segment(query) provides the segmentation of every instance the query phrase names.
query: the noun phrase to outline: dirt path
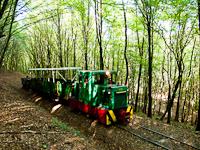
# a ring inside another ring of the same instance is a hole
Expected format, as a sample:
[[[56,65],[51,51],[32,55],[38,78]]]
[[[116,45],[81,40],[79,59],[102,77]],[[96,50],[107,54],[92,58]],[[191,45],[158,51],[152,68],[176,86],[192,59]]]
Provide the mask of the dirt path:
[[[45,107],[41,107],[40,97],[31,91],[27,91],[21,88],[22,87],[20,79],[23,75],[16,73],[8,73],[0,74],[0,149],[43,149],[47,148],[48,149],[105,149],[100,145],[92,143],[92,140],[87,138],[79,131],[74,129],[66,122],[62,122],[57,119],[49,112],[50,108],[44,108],[56,104],[52,102],[48,105],[48,101],[43,100],[42,103],[46,103]],[[37,104],[32,102],[38,100]]]
[[[86,115],[84,113],[72,111],[69,107],[53,101],[52,102],[50,97],[42,97],[33,92],[22,89],[20,78],[25,76],[18,73],[0,73],[0,149],[67,149],[125,149],[162,149],[127,133],[113,126],[107,127],[99,123],[93,118]],[[174,137],[200,148],[200,133],[183,127],[168,125],[157,120],[151,120],[146,117],[140,117],[138,116],[134,118],[134,122],[145,126],[173,137]],[[145,136],[158,142],[160,142],[162,139],[146,132],[142,131],[137,127],[131,124],[118,124],[121,126]],[[174,146],[175,142],[171,142],[164,141],[164,144],[168,146],[172,149],[178,148],[183,149],[190,149],[187,147]]]

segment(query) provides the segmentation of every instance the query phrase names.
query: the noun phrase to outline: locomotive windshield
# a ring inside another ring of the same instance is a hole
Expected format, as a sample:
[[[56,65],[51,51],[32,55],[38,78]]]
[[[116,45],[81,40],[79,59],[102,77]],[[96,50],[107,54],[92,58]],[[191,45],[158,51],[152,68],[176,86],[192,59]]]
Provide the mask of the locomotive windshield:
[[[103,74],[95,74],[95,84],[115,84],[116,82],[116,74],[107,74],[109,75]]]

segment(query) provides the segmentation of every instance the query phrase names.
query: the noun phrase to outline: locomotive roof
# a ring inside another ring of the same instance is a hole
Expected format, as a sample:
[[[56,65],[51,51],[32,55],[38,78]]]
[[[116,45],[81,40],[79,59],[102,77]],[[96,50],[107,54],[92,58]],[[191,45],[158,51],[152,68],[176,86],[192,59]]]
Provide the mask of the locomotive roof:
[[[28,69],[31,71],[32,70],[45,71],[50,71],[63,70],[75,70],[82,69],[82,67],[61,67],[59,68],[36,68]]]
[[[78,72],[87,73],[99,74],[103,74],[107,71],[108,71],[113,74],[116,74],[117,72],[113,70],[81,70]]]

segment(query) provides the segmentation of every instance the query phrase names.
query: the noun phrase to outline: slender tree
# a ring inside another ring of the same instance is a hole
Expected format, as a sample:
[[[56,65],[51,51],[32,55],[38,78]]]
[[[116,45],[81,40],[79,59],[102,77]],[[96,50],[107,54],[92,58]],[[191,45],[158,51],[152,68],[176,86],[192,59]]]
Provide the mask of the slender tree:
[[[9,45],[9,42],[11,38],[12,34],[12,29],[15,17],[17,4],[18,4],[18,0],[12,1],[12,4],[10,5],[9,12],[5,20],[4,24],[8,24],[10,25],[7,37],[6,38],[5,42],[2,48],[1,47],[0,56],[0,69],[1,69],[4,57]],[[8,2],[8,0],[5,0],[2,7],[1,6],[0,13],[0,22],[2,18],[5,13],[6,8],[9,7]],[[1,26],[0,33],[0,38],[4,36],[3,33],[3,29],[7,26],[3,25],[5,26]],[[11,18],[11,21],[9,23],[7,22],[8,18]],[[1,5],[1,1],[0,3]],[[10,13],[11,11],[11,15]]]
[[[142,46],[140,42],[139,32],[137,26],[137,21],[136,23],[136,28],[137,40],[137,44],[139,45],[137,45],[139,52],[140,59],[139,72],[138,77],[137,90],[135,104],[135,112],[137,112],[137,107],[139,96],[140,86],[140,82],[142,71],[142,65],[143,67],[142,63],[143,59],[143,54],[144,40],[144,35],[142,39],[143,39],[142,42]],[[137,14],[137,9],[136,11],[136,16]]]
[[[199,102],[198,115],[198,120],[197,124],[196,131],[200,131],[200,54],[199,56]],[[200,0],[198,0],[198,12],[199,26],[199,43],[200,41]]]
[[[127,85],[127,83],[129,72],[128,67],[127,52],[127,40],[128,42],[127,35],[127,21],[125,6],[123,0],[122,0],[123,8],[124,16],[124,20],[125,34],[125,41],[124,56],[126,64],[126,74],[125,85]]]
[[[166,109],[164,113],[161,118],[161,121],[165,116],[167,112],[168,114],[168,118],[167,122],[170,123],[171,114],[171,110],[174,102],[175,96],[176,98],[176,93],[181,84],[182,80],[183,73],[184,69],[184,64],[183,60],[184,56],[184,51],[186,47],[190,42],[192,31],[193,31],[194,23],[192,25],[190,29],[188,35],[185,31],[187,26],[186,25],[188,21],[188,14],[184,14],[184,18],[180,22],[180,16],[183,16],[183,15],[182,11],[176,11],[178,12],[174,15],[176,16],[172,22],[172,24],[170,32],[170,39],[169,43],[164,36],[163,31],[160,27],[159,31],[162,31],[160,32],[159,33],[163,39],[167,47],[172,53],[174,55],[174,59],[175,59],[178,71],[178,75],[177,79],[174,83],[174,88],[172,92],[172,97],[170,92],[170,88],[169,86],[168,103]],[[176,26],[178,27],[178,30],[176,31],[173,30],[174,26],[173,25],[176,20],[177,22]],[[172,39],[175,38],[175,42],[172,42]],[[175,72],[174,75],[174,79],[176,75],[176,73]],[[186,37],[185,39],[182,37]]]
[[[85,69],[88,70],[88,48],[89,38],[90,22],[90,1],[88,0],[88,5],[86,9],[85,2],[86,1],[82,1],[82,9],[80,9],[82,24],[82,32],[84,44],[85,53],[84,51],[85,63]]]
[[[147,116],[151,118],[152,116],[152,72],[153,54],[153,27],[154,17],[153,17],[156,12],[158,8],[157,8],[160,2],[161,1],[154,2],[156,1],[148,0],[141,1],[141,5],[135,0],[136,5],[138,6],[139,10],[142,15],[144,21],[145,27],[147,30],[148,48],[148,96],[149,100],[148,107],[148,112]],[[153,9],[152,6],[154,3],[155,5],[155,7]]]
[[[103,53],[102,40],[102,36],[103,20],[103,11],[102,4],[102,0],[98,1],[100,0],[94,0],[95,4],[95,14],[96,30],[96,36],[99,46],[100,62],[100,70],[103,70],[104,68],[103,57]]]

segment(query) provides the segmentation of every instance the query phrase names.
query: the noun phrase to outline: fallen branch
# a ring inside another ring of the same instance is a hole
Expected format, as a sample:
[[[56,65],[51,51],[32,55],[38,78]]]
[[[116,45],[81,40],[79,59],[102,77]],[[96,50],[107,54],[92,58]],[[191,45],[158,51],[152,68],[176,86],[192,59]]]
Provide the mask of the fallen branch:
[[[47,132],[49,131],[45,132],[43,132],[28,130],[30,131],[1,131],[0,134],[28,134],[26,133],[35,134],[68,134],[68,132],[57,132],[51,131]]]
[[[8,123],[9,124],[13,122],[21,119],[22,118],[14,118],[16,119],[6,121],[6,125]]]
[[[29,124],[31,125],[24,125],[19,128],[25,128],[33,126],[33,124]]]

